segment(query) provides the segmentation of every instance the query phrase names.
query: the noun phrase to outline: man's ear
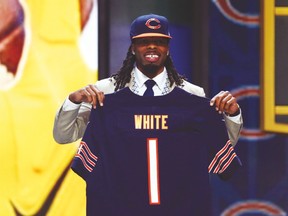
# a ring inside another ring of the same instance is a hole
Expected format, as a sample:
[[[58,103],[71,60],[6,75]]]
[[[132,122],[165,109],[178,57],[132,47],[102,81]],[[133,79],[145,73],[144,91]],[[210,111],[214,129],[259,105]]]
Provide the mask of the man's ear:
[[[132,44],[131,49],[132,54],[135,55],[134,46],[134,44]]]

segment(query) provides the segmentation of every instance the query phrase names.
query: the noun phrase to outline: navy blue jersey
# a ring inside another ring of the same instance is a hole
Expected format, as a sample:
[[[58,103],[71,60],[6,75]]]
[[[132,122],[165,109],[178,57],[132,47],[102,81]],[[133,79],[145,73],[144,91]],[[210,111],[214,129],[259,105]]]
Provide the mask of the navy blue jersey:
[[[124,215],[131,216],[157,216],[161,215],[170,216],[179,216],[210,215],[210,195],[209,174],[218,175],[222,178],[229,176],[241,163],[229,140],[223,118],[209,104],[209,99],[192,95],[179,88],[175,88],[172,92],[164,96],[146,97],[136,95],[126,88],[116,93],[105,95],[105,105],[91,111],[90,120],[72,165],[72,169],[86,181],[87,187],[86,191],[87,199],[87,215],[108,216]]]

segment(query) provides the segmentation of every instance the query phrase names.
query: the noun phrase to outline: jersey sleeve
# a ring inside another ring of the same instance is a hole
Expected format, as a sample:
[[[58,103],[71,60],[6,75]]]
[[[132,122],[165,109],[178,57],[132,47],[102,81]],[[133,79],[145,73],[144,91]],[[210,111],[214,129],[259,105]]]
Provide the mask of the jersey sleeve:
[[[224,180],[229,179],[238,168],[242,166],[242,163],[236,152],[232,143],[229,139],[227,131],[224,120],[222,119],[221,115],[217,114],[213,109],[211,114],[211,111],[209,121],[207,125],[210,131],[210,136],[211,141],[209,147],[210,163],[208,167],[208,172],[211,173],[217,174],[220,178]]]
[[[242,163],[240,159],[236,153],[232,144],[230,140],[228,140],[224,146],[216,153],[208,167],[208,172],[211,173],[218,174],[220,178],[225,180],[230,178],[237,169],[242,166]]]
[[[72,162],[72,163],[71,167],[73,171],[85,180],[86,180],[89,174],[92,173],[97,163],[98,158],[96,152],[96,146],[95,135],[94,137],[95,131],[99,132],[101,131],[97,131],[97,125],[100,124],[99,120],[95,119],[96,110],[92,110],[90,116],[90,120],[88,124],[83,137],[80,143],[77,151]]]

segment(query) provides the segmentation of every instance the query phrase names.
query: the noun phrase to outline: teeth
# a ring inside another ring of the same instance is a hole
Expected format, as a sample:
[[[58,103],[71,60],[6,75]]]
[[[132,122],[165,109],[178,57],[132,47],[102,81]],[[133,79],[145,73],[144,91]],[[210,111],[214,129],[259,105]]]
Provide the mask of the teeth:
[[[146,57],[153,58],[157,58],[159,56],[154,54],[148,54],[150,55],[146,55]]]

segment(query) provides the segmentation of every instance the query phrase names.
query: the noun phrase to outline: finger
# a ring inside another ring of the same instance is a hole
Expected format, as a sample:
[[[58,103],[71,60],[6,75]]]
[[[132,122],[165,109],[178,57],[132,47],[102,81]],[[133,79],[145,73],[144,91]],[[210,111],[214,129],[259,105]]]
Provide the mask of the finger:
[[[210,101],[210,106],[213,106],[215,102],[215,97],[213,97]]]
[[[221,91],[213,97],[210,101],[210,106],[213,106],[215,103],[218,97],[220,97],[224,92],[225,91]]]
[[[230,113],[231,111],[232,108],[233,110],[233,103],[234,105],[236,101],[234,97],[232,95],[231,98],[228,100],[227,101],[224,108],[224,111]]]
[[[102,106],[104,105],[104,93],[98,89],[95,85],[89,85],[89,92],[91,95],[92,99],[92,103],[94,110],[97,106],[98,103],[99,105]]]
[[[100,106],[103,106],[104,104],[104,100],[105,96],[104,98],[104,93],[98,89],[95,85],[90,85],[91,90],[95,93],[96,97],[95,99],[96,99]]]
[[[220,113],[225,112],[229,109],[230,104],[230,100],[231,100],[233,96],[230,94],[228,94],[228,95],[224,97],[221,101],[220,105],[219,106],[219,110],[222,112]]]
[[[236,113],[240,109],[238,104],[235,98],[233,97],[229,102],[229,106],[225,112],[231,115]]]
[[[227,91],[225,91],[221,93],[222,94],[218,96],[215,103],[216,110],[221,114],[224,110],[225,105],[227,101],[229,98],[229,92]]]
[[[91,105],[92,105],[95,110],[97,106],[97,100],[98,102],[97,97],[97,90],[96,90],[91,86],[93,85],[90,85],[85,88],[89,95],[89,103],[91,103]]]
[[[86,88],[88,87],[83,87],[85,88],[81,89],[81,101],[87,103],[92,103],[92,98],[90,93],[88,89]]]
[[[97,94],[97,98],[100,105],[101,106],[105,105],[104,104],[104,99],[105,97],[103,92],[98,92]]]
[[[223,110],[222,109],[221,103],[222,105],[222,102],[225,97],[226,92],[222,91],[217,95],[215,102],[214,101],[215,107],[215,108],[220,114]]]

